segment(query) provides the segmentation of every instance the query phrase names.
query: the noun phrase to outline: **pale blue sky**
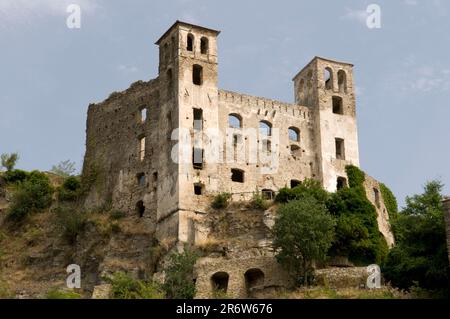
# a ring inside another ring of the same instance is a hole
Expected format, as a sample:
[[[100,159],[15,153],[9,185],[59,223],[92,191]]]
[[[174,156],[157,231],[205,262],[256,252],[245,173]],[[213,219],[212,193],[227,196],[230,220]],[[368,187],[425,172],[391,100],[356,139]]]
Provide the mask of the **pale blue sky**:
[[[80,168],[84,151],[86,112],[89,103],[103,101],[111,92],[126,89],[133,81],[153,79],[157,75],[158,52],[154,42],[177,19],[222,30],[219,40],[219,86],[224,89],[293,102],[292,77],[316,55],[354,63],[361,163],[362,168],[373,176],[389,185],[402,203],[405,195],[420,192],[425,180],[439,178],[448,185],[445,190],[450,195],[450,36],[450,3],[444,0],[350,1],[243,1],[182,0],[172,1],[114,0],[0,0],[0,153],[18,151],[21,156],[18,168],[48,170],[54,164],[66,159],[75,160]],[[66,25],[66,6],[76,2],[82,6],[82,23],[80,31],[68,29]],[[365,23],[365,9],[371,3],[379,4],[382,11],[382,29],[368,29]]]

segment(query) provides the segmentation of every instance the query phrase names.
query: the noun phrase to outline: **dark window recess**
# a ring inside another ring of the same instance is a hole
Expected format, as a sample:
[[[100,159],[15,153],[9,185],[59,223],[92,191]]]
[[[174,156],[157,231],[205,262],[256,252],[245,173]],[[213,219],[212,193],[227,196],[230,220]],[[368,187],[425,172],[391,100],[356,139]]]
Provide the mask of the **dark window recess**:
[[[226,293],[228,288],[229,276],[227,273],[223,272],[217,272],[219,273],[215,273],[211,278],[211,283],[213,291],[220,291]]]
[[[381,207],[380,197],[380,193],[378,189],[376,188],[373,189],[374,195],[375,203],[378,209],[379,208]]]
[[[337,138],[335,139],[336,153],[336,158],[338,159],[345,160],[345,153],[344,140],[339,138]]]
[[[204,150],[202,149],[195,148],[193,149],[192,160],[194,169],[203,169]]]
[[[294,188],[300,185],[302,183],[298,180],[291,180],[290,183],[290,187],[293,188]]]
[[[206,37],[202,37],[201,40],[201,54],[207,54],[209,49],[209,42],[207,38]]]
[[[346,178],[342,177],[338,177],[337,180],[337,190],[339,190],[345,188],[347,186],[347,182]]]
[[[192,34],[188,34],[187,39],[187,48],[186,46],[187,51],[193,51],[194,36]]]
[[[232,169],[231,172],[232,174],[231,179],[233,182],[244,183],[244,171],[237,169]]]
[[[195,130],[199,130],[199,131],[203,129],[203,110],[201,109],[195,109],[195,107],[193,111],[194,119],[193,126]]]
[[[136,211],[137,215],[141,218],[144,216],[145,211],[145,207],[143,203],[143,201],[138,201],[136,205]]]
[[[260,192],[262,193],[262,198],[266,200],[273,200],[275,196],[275,192],[272,190],[268,189],[264,189]]]
[[[194,194],[198,196],[202,195],[203,193],[203,185],[199,184],[194,184]]]
[[[249,293],[251,293],[253,288],[262,287],[264,284],[265,275],[264,274],[260,269],[250,269],[244,274],[247,291]]]
[[[139,173],[138,175],[137,173],[137,178],[138,184],[140,187],[144,187],[146,184],[146,177],[144,173]]]
[[[198,65],[193,65],[193,74],[192,72],[193,78],[193,84],[198,85],[202,85],[203,81],[203,70],[202,66]]]
[[[336,96],[332,97],[332,104],[333,112],[334,114],[338,114],[343,115],[343,100],[341,97],[337,97]]]

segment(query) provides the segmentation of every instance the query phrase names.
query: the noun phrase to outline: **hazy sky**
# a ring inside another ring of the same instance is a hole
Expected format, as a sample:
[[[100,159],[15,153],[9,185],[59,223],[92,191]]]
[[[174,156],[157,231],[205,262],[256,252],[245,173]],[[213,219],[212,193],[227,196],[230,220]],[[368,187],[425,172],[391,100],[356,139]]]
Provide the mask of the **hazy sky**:
[[[69,158],[81,166],[85,148],[85,126],[88,103],[103,101],[111,92],[126,89],[133,81],[153,79],[157,74],[158,52],[154,43],[176,19],[222,30],[219,40],[219,88],[292,102],[294,97],[292,77],[316,55],[354,63],[361,167],[371,175],[389,185],[402,203],[406,195],[420,192],[425,180],[439,178],[447,185],[445,191],[450,195],[450,2],[445,0],[349,1],[244,1],[180,0],[174,1],[109,0],[0,0],[0,152],[20,152],[19,168],[48,170],[54,164]],[[371,2],[381,6],[381,29],[369,29],[366,24],[366,8]],[[82,9],[81,29],[68,29],[66,7],[73,3],[80,4]]]

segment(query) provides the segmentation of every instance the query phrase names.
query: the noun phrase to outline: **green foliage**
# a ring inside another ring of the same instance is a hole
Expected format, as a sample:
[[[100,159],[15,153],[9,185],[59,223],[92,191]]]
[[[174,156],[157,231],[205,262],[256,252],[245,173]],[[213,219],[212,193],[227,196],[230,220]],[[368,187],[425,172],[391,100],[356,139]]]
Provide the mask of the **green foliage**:
[[[306,179],[294,188],[281,188],[274,201],[281,203],[286,203],[292,200],[300,200],[306,197],[311,197],[315,198],[318,202],[322,203],[326,203],[329,196],[328,192],[324,190],[319,181],[312,179]]]
[[[81,299],[81,295],[80,294],[73,291],[57,289],[53,289],[46,293],[46,294],[44,297],[44,299]]]
[[[5,171],[4,177],[5,181],[10,184],[23,182],[24,181],[28,178],[29,174],[28,172],[21,170],[15,169],[17,170],[10,170],[6,172]]]
[[[64,239],[70,244],[74,244],[79,234],[81,234],[84,230],[88,220],[86,214],[67,207],[59,206],[53,211],[56,215],[56,221],[57,225],[61,228]]]
[[[65,160],[67,161],[63,161],[56,165],[52,166],[51,172],[57,175],[64,177],[68,177],[72,175],[76,172],[76,163],[69,160]]]
[[[388,247],[383,235],[379,231],[378,226],[376,209],[366,197],[365,192],[359,187],[354,188],[345,188],[332,195],[327,204],[329,211],[337,218],[336,233],[336,239],[330,252],[333,256],[347,256],[352,261],[358,264],[381,263],[387,255]]]
[[[254,193],[252,198],[249,204],[250,207],[254,209],[261,210],[265,210],[269,208],[270,206],[270,205],[269,201],[264,199],[260,192],[258,192],[258,191]]]
[[[155,283],[151,281],[146,281],[138,280],[133,278],[129,275],[122,272],[118,272],[113,274],[111,278],[107,279],[112,287],[112,297],[115,299],[164,299],[164,294],[159,286]]]
[[[445,225],[442,201],[443,197],[441,193],[443,186],[440,181],[431,181],[426,184],[422,194],[406,198],[406,207],[399,214],[393,225],[394,232],[396,236],[396,245],[390,252],[387,260],[383,267],[383,272],[387,280],[397,287],[404,289],[409,289],[415,285],[423,289],[443,291],[448,295],[449,266],[446,243]]]
[[[214,209],[222,209],[227,208],[231,199],[231,194],[227,193],[221,193],[217,195],[216,195],[211,205]]]
[[[347,178],[348,176],[349,187],[353,188],[357,187],[362,186],[365,180],[365,173],[362,171],[357,167],[352,165],[347,165],[346,168]]]
[[[43,173],[37,171],[33,171],[29,175],[26,180],[19,184],[13,195],[12,202],[7,212],[9,220],[17,222],[22,221],[29,213],[40,211],[51,206],[52,200],[52,195],[54,191],[47,176]]]
[[[391,222],[395,220],[397,218],[398,212],[398,204],[395,196],[391,190],[384,184],[380,182],[380,190],[386,207],[388,212],[389,218]]]
[[[13,170],[19,158],[19,157],[18,153],[14,153],[8,154],[4,153],[0,155],[1,162],[1,166],[5,168],[8,172],[9,171]]]
[[[184,252],[182,253],[172,253],[169,258],[169,262],[165,272],[166,276],[163,286],[163,290],[165,291],[167,298],[174,299],[193,299],[196,293],[196,289],[193,276],[193,272],[194,266],[198,257],[197,253],[185,247]]]
[[[274,240],[273,245],[278,250],[277,259],[292,275],[297,283],[301,285],[311,283],[313,279],[313,261],[323,261],[329,248],[331,247],[334,234],[334,229],[335,222],[332,216],[328,212],[324,204],[319,202],[312,196],[305,196],[300,200],[295,200],[281,206],[278,212],[274,227]]]
[[[58,199],[61,201],[76,201],[78,198],[80,194],[81,187],[81,183],[78,177],[73,176],[69,176],[71,177],[66,178],[63,184],[58,190]]]

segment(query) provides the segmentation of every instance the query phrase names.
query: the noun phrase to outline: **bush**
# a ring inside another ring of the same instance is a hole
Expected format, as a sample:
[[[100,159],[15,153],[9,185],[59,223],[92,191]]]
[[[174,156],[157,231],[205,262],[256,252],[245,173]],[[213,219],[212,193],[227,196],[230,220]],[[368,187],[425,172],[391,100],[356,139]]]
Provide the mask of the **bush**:
[[[348,177],[349,187],[351,188],[355,188],[363,185],[365,181],[365,173],[358,168],[358,167],[352,165],[348,165],[347,167],[346,165],[346,172]]]
[[[163,288],[166,294],[167,298],[174,299],[193,299],[196,293],[196,289],[193,276],[193,272],[194,266],[198,257],[197,253],[185,247],[185,251],[182,253],[172,253],[169,257],[169,262],[165,272],[166,276]]]
[[[81,295],[80,294],[73,291],[57,289],[53,289],[46,293],[46,294],[44,297],[44,299],[81,299]]]
[[[87,218],[85,212],[79,212],[75,210],[59,206],[61,207],[56,208],[55,211],[57,224],[62,230],[63,238],[70,244],[74,244],[79,234],[83,232],[87,222]]]
[[[29,174],[28,172],[21,170],[11,170],[6,172],[5,171],[4,178],[7,183],[13,184],[11,183],[17,183],[25,181],[28,178]]]
[[[273,230],[274,232],[274,248],[278,250],[276,257],[280,264],[290,272],[297,284],[302,285],[312,283],[314,274],[313,261],[324,261],[327,252],[331,246],[334,235],[334,228],[335,222],[332,216],[328,212],[324,204],[320,203],[313,196],[303,197],[302,200],[295,200],[281,206],[278,213]]]
[[[221,193],[217,195],[216,195],[211,205],[214,209],[222,209],[228,207],[229,203],[231,199],[231,194],[227,193]]]
[[[307,179],[294,188],[281,188],[274,201],[281,203],[286,203],[293,200],[300,200],[306,197],[311,197],[315,198],[318,202],[322,203],[326,203],[329,196],[328,192],[324,190],[319,181],[311,179]]]
[[[254,192],[252,199],[249,204],[250,208],[256,209],[259,210],[265,210],[269,208],[270,206],[270,205],[269,201],[265,200],[262,195],[258,192],[256,192],[255,194]]]
[[[48,177],[44,174],[37,171],[33,171],[29,175],[26,180],[19,184],[13,195],[12,203],[7,212],[8,219],[17,222],[22,220],[29,214],[33,212],[40,211],[51,206],[52,200],[53,188],[50,184]]]
[[[71,176],[71,177],[66,178],[63,184],[58,190],[58,199],[61,201],[74,201],[78,199],[80,192],[81,187],[81,183],[78,177]]]
[[[112,277],[106,280],[112,285],[112,291],[111,291],[113,299],[162,299],[165,297],[159,286],[153,282],[149,282],[145,281],[137,280],[133,278],[129,275],[125,273],[121,272],[116,272]]]
[[[398,215],[398,204],[395,196],[392,192],[385,184],[381,183],[380,184],[380,189],[386,208],[387,209],[390,221],[395,221]]]

